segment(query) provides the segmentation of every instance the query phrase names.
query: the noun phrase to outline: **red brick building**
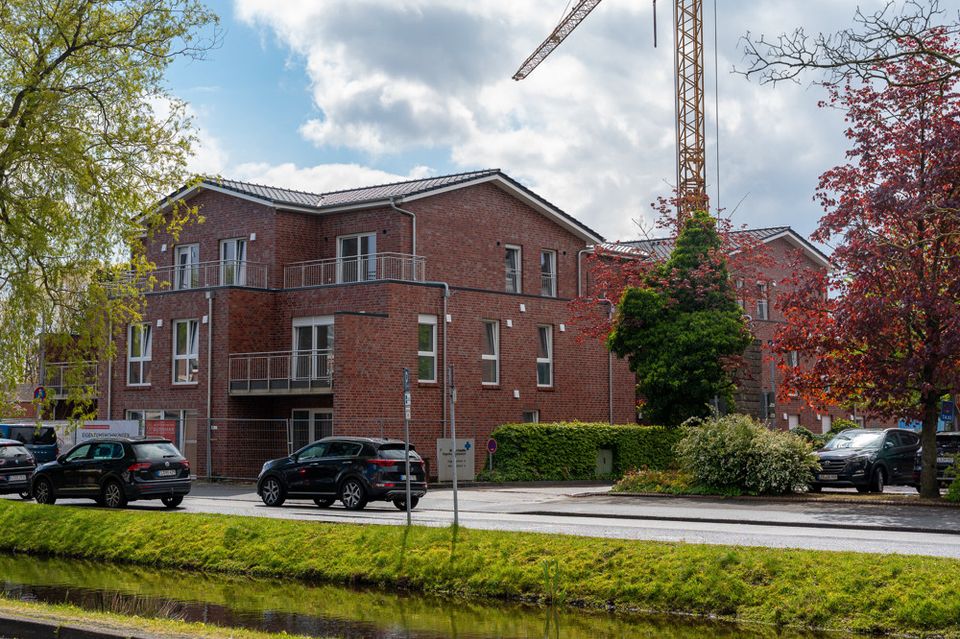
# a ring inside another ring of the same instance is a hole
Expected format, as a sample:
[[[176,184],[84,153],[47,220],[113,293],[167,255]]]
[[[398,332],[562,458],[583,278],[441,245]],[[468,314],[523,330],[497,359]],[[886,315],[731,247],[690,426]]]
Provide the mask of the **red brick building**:
[[[526,420],[635,421],[634,381],[624,361],[611,360],[599,342],[578,342],[576,331],[568,326],[568,301],[576,295],[583,253],[602,237],[496,169],[322,194],[212,179],[172,195],[164,207],[181,199],[198,206],[205,222],[185,228],[177,239],[157,233],[145,249],[157,268],[142,323],[126,327],[117,345],[118,359],[99,366],[99,418],[143,418],[159,432],[173,432],[201,476],[254,476],[263,462],[329,433],[400,437],[403,420],[401,369],[411,369],[413,442],[434,463],[437,438],[445,436],[450,407],[444,368],[452,364],[456,375],[458,436],[475,438],[480,449],[495,425]]]

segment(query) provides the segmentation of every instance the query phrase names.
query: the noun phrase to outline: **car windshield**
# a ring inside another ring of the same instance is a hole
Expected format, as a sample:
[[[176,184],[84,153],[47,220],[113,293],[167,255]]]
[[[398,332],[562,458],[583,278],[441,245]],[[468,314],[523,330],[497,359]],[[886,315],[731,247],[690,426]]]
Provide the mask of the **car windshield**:
[[[171,443],[163,442],[147,442],[143,443],[134,443],[133,446],[137,460],[150,461],[177,458],[181,457],[180,453]]]
[[[12,446],[8,445],[6,446],[0,446],[0,459],[10,459],[18,457],[26,457],[31,454],[22,446]]]
[[[871,449],[880,447],[884,436],[883,432],[862,432],[857,432],[841,433],[824,446],[824,450],[854,449]]]
[[[379,453],[380,458],[385,459],[389,459],[404,460],[404,446],[402,445],[387,445],[380,448]],[[410,460],[419,460],[421,459],[412,446],[411,445],[410,456]]]

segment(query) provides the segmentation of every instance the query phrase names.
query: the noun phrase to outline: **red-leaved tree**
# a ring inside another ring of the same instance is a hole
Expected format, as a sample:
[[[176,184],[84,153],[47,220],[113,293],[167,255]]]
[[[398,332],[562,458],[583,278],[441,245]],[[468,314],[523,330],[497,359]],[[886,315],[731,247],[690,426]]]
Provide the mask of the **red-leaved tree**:
[[[779,331],[775,346],[777,352],[799,351],[810,364],[801,368],[782,366],[781,393],[798,392],[812,403],[856,403],[875,415],[890,418],[904,417],[922,420],[922,497],[938,497],[935,437],[941,397],[960,388],[960,97],[941,60],[913,56],[884,62],[882,72],[893,80],[892,85],[847,83],[829,86],[829,105],[846,111],[849,161],[822,174],[817,196],[826,212],[812,238],[825,243],[836,242],[832,258],[836,269],[830,273],[805,272],[779,300],[787,323]],[[944,31],[931,34],[923,44],[956,59],[959,47]]]

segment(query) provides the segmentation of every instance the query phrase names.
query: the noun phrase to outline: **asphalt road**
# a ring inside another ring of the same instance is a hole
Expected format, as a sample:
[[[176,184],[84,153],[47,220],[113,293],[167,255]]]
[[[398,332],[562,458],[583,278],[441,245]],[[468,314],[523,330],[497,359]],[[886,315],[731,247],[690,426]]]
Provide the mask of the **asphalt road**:
[[[555,533],[585,536],[700,543],[960,557],[960,509],[915,506],[802,502],[781,503],[683,498],[629,498],[602,494],[604,487],[553,487],[469,488],[459,492],[460,525],[480,529]],[[372,502],[361,512],[346,511],[338,504],[330,509],[320,509],[310,501],[289,501],[281,508],[266,508],[249,485],[197,484],[178,510],[182,512],[202,512],[319,521],[403,525],[406,515],[387,502]],[[414,524],[446,527],[453,522],[451,489],[432,489],[413,513]],[[134,502],[130,509],[163,510],[158,502]],[[75,504],[82,507],[94,507],[90,500],[59,500],[57,504]]]

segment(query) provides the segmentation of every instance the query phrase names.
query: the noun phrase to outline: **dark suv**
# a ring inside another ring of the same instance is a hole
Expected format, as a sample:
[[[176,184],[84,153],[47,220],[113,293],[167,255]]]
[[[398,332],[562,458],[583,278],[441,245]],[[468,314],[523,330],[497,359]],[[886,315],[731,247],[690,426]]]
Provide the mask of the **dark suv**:
[[[304,447],[290,456],[265,462],[258,479],[257,492],[267,506],[281,506],[287,498],[312,498],[320,508],[330,507],[338,498],[349,510],[361,510],[370,500],[393,501],[398,509],[406,511],[404,441],[353,437],[328,437]],[[425,471],[423,461],[411,445],[410,460],[411,495],[410,507],[414,509],[427,490]]]
[[[913,484],[913,465],[920,442],[918,435],[912,431],[900,429],[849,429],[841,432],[827,443],[817,454],[821,467],[810,487],[812,492],[819,492],[822,487],[855,487],[860,492],[882,492],[886,484]]]
[[[940,487],[947,487],[954,480],[953,469],[960,456],[960,432],[941,432],[936,434],[937,460],[937,477]],[[915,462],[912,484],[919,490],[921,478],[921,450],[917,451]]]
[[[21,442],[16,440],[0,439],[0,495],[17,493],[24,499],[30,498],[30,481],[36,467],[36,463],[33,456]]]
[[[82,497],[94,499],[99,505],[114,508],[124,507],[129,500],[160,499],[166,507],[173,508],[179,505],[191,487],[189,463],[169,440],[156,438],[139,439],[119,438],[99,438],[77,445],[54,461],[38,466],[32,481],[32,492],[35,500],[42,504],[52,504],[60,497]]]

